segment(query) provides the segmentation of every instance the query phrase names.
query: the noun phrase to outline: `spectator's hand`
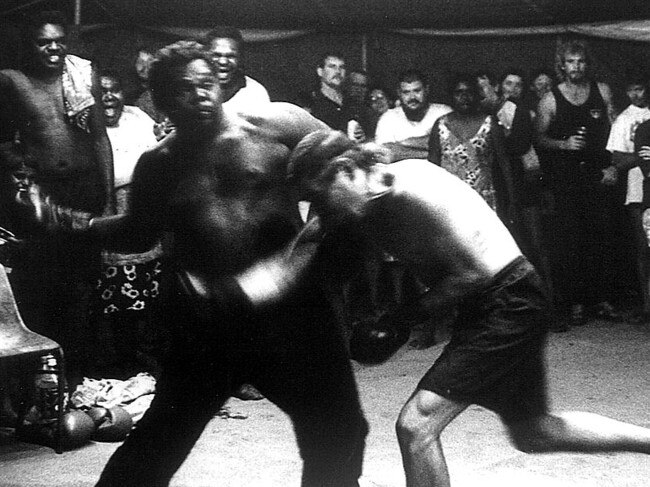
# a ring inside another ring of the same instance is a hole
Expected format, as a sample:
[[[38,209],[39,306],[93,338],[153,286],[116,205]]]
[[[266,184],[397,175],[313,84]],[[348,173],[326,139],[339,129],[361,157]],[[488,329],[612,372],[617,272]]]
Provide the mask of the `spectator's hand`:
[[[641,160],[640,168],[646,177],[650,176],[650,146],[642,146],[637,153],[638,156]]]
[[[163,121],[154,125],[154,134],[157,141],[164,139],[168,135],[174,131],[176,127],[169,119],[170,118],[165,118]]]
[[[611,165],[610,166],[602,170],[603,177],[600,182],[604,185],[609,186],[613,186],[617,184],[618,178],[618,171],[615,166]]]
[[[586,145],[586,140],[585,136],[581,135],[573,135],[564,141],[564,150],[573,151],[579,151],[585,149]]]

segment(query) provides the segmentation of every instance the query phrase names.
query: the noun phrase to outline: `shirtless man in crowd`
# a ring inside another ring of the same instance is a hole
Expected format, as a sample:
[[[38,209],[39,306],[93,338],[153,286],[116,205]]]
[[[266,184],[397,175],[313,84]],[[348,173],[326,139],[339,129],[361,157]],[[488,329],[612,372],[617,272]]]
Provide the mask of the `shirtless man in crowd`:
[[[0,70],[0,170],[5,180],[12,173],[27,174],[35,180],[56,204],[65,206],[71,212],[57,217],[84,219],[90,214],[109,214],[112,210],[113,160],[100,103],[99,84],[89,61],[67,54],[66,20],[57,12],[45,12],[32,18],[24,30],[26,62],[22,70]],[[91,282],[99,271],[99,248],[85,237],[59,232],[51,225],[48,232],[35,231],[26,224],[18,208],[5,208],[7,221],[0,223],[26,241],[26,252],[18,259],[14,259],[11,280],[21,314],[31,328],[60,342],[67,354],[69,375],[83,374],[91,353],[87,344]]]
[[[517,449],[528,452],[625,450],[650,454],[650,430],[586,412],[550,413],[546,386],[543,350],[548,322],[548,305],[540,277],[521,253],[514,240],[496,214],[470,186],[441,168],[421,160],[406,160],[388,165],[380,162],[391,160],[379,148],[353,146],[342,133],[318,132],[305,137],[294,150],[289,163],[289,176],[301,197],[311,202],[326,230],[340,224],[353,222],[380,246],[412,268],[430,289],[426,297],[429,307],[440,312],[454,305],[460,310],[452,331],[451,340],[404,406],[397,421],[397,433],[409,487],[449,487],[450,480],[439,436],[446,426],[471,404],[478,404],[500,414]],[[368,339],[396,336],[388,323],[381,334],[379,329]]]
[[[302,229],[297,203],[289,189],[285,177],[289,152],[307,134],[327,126],[292,104],[272,103],[249,118],[222,110],[215,68],[202,45],[185,41],[160,50],[152,66],[149,80],[156,104],[177,126],[176,132],[141,157],[133,176],[129,214],[91,220],[87,233],[97,236],[114,235],[113,246],[129,244],[133,250],[148,249],[163,229],[173,232],[175,240],[171,259],[178,279],[174,290],[165,297],[165,315],[174,337],[151,408],[106,465],[98,486],[166,486],[208,423],[241,383],[251,383],[292,418],[304,464],[302,486],[356,487],[361,468],[367,425],[360,408],[356,386],[344,342],[338,331],[329,305],[322,297],[315,275],[319,236],[315,224]],[[46,204],[36,185],[28,194],[36,208]],[[130,241],[118,243],[116,231]]]

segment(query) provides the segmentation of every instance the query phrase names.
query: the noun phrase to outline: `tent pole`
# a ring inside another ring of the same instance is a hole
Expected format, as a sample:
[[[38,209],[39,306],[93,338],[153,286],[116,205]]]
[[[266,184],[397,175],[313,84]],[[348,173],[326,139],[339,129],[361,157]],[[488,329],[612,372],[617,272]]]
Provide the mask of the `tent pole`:
[[[81,24],[81,12],[82,0],[75,0],[74,13],[74,23],[75,27],[79,27]]]
[[[361,66],[364,71],[367,71],[367,67],[368,61],[367,57],[368,53],[368,37],[367,33],[363,33],[361,39]]]

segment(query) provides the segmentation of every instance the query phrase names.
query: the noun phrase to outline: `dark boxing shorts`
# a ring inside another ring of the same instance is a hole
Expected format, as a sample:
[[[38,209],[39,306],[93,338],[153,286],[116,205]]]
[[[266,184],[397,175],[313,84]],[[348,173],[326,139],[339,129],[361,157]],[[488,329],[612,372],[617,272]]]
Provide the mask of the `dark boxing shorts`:
[[[454,325],[451,339],[439,358],[421,380],[418,387],[452,400],[480,405],[496,412],[506,420],[512,421],[529,418],[544,413],[547,409],[546,381],[543,352],[548,324],[548,306],[541,279],[531,264],[524,257],[519,257],[500,272],[488,287],[464,299],[459,307],[459,315]]]

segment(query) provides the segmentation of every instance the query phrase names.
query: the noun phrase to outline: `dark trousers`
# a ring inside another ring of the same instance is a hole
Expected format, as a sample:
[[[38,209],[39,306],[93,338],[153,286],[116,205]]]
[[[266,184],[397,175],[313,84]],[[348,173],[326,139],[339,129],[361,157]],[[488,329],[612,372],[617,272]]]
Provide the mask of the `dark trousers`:
[[[292,420],[303,462],[303,486],[356,486],[361,472],[367,425],[361,411],[355,381],[344,343],[338,332],[328,304],[323,302],[323,293],[313,289],[301,289],[301,296],[294,296],[282,305],[250,318],[226,316],[206,303],[175,291],[168,302],[166,318],[178,328],[151,406],[125,442],[110,459],[97,485],[119,487],[165,486],[190,452],[206,425],[229,397],[243,383],[253,384],[270,400],[287,413]]]
[[[592,304],[611,299],[615,293],[616,282],[620,281],[621,251],[617,246],[619,222],[617,220],[615,190],[596,183],[582,183],[557,186],[554,191],[555,207],[551,234],[548,239],[552,250],[554,291],[559,305],[584,304]]]

